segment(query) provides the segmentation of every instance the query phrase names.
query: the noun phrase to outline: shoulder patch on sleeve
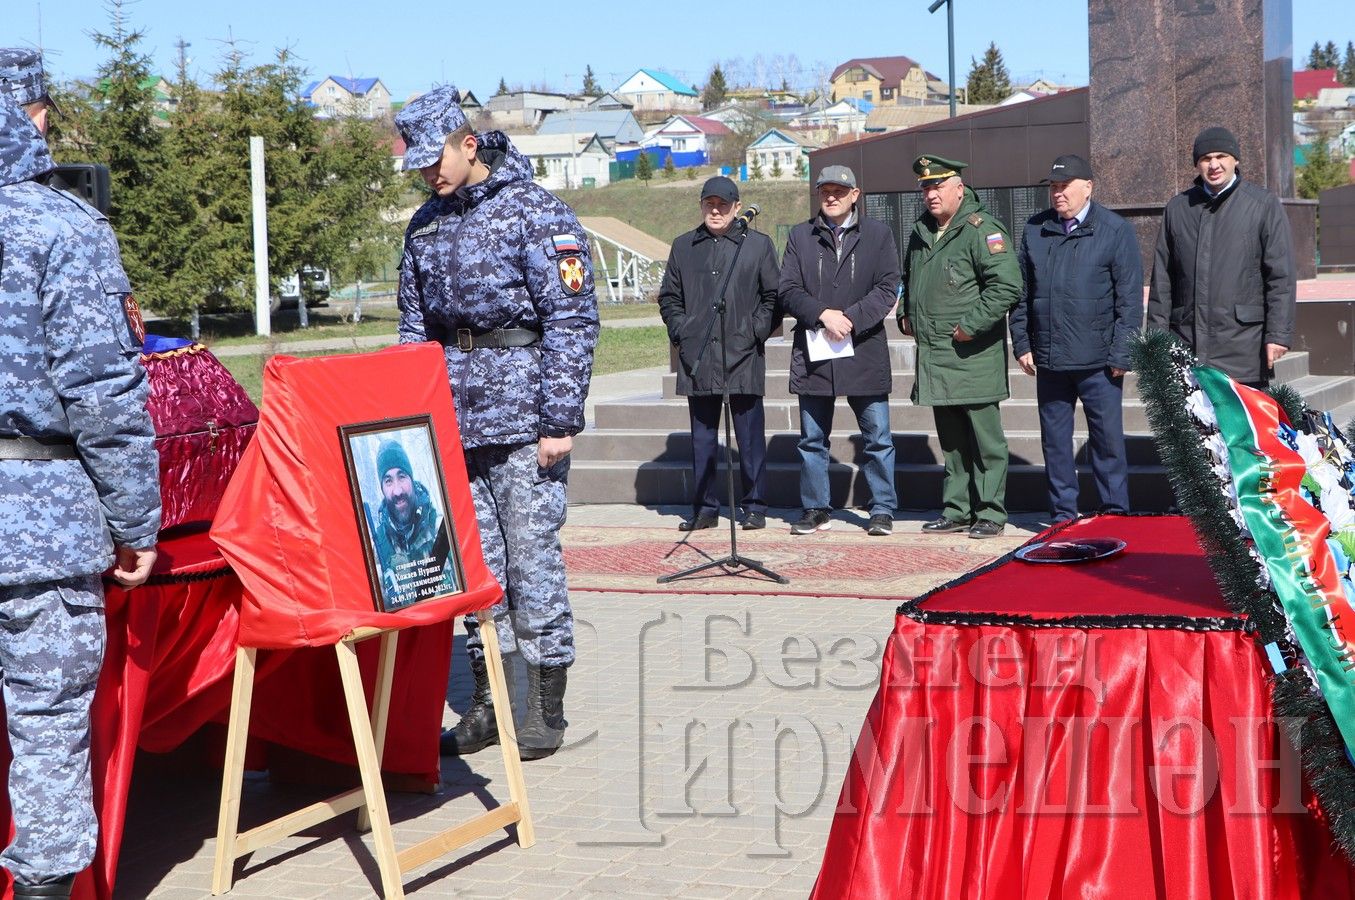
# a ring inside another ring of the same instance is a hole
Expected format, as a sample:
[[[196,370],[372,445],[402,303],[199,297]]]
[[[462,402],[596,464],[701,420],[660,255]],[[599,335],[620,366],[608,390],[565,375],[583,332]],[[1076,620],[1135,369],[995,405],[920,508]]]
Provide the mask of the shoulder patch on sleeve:
[[[1005,236],[1000,232],[995,232],[986,236],[985,240],[990,254],[996,254],[1005,252],[1007,248],[1007,244]]]
[[[434,220],[411,232],[409,238],[416,238],[434,234],[439,230],[440,220],[434,218]]]
[[[984,220],[978,213],[971,213],[966,220],[968,223],[976,227],[982,224]]]

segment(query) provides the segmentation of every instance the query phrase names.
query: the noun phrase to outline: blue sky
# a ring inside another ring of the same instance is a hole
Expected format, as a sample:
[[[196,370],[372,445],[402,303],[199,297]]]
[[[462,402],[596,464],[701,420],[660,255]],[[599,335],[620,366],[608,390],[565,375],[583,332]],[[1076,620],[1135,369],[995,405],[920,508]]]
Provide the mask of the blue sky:
[[[776,84],[784,74],[796,87],[812,85],[836,64],[853,56],[909,55],[945,80],[947,63],[945,13],[927,14],[928,0],[877,0],[861,5],[792,0],[757,5],[757,15],[741,4],[614,2],[447,2],[388,5],[339,0],[323,3],[252,0],[212,3],[177,0],[133,0],[124,6],[130,25],[145,32],[143,46],[163,73],[173,75],[177,40],[189,41],[190,69],[204,79],[218,67],[225,40],[231,35],[257,62],[269,59],[276,47],[288,46],[316,78],[327,74],[381,77],[397,100],[445,81],[487,97],[503,77],[511,84],[578,90],[585,65],[591,65],[604,89],[613,87],[640,66],[660,68],[699,86],[717,61],[742,77]],[[996,40],[1014,76],[1083,84],[1088,80],[1086,2],[1035,3],[1006,0],[955,0],[957,76],[962,83],[971,59]],[[5,10],[4,44],[46,47],[49,69],[59,80],[92,76],[105,55],[90,36],[93,30],[110,30],[105,0],[0,0]],[[1294,48],[1301,64],[1314,40],[1355,41],[1355,4],[1345,0],[1294,0]],[[856,11],[874,9],[868,23]]]

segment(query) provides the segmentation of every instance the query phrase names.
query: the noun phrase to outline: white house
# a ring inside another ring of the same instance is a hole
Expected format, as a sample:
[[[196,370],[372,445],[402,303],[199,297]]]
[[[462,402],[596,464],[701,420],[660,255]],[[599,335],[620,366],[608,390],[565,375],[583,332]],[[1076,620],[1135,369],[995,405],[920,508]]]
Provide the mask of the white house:
[[[1355,107],[1355,87],[1341,87],[1337,88],[1324,88],[1318,91],[1314,107],[1318,109],[1340,109]]]
[[[642,147],[665,147],[669,149],[676,167],[686,167],[709,164],[712,151],[720,139],[731,134],[731,129],[718,121],[694,115],[675,115],[647,133],[641,144]]]
[[[301,100],[317,109],[316,115],[323,118],[352,115],[368,119],[378,118],[389,114],[391,110],[391,95],[379,78],[347,78],[331,75],[319,81],[313,81],[301,92]]]
[[[1344,127],[1336,136],[1332,142],[1333,149],[1347,156],[1351,156],[1355,155],[1355,122],[1351,122]]]
[[[765,132],[750,144],[746,154],[746,163],[750,171],[759,170],[762,177],[789,180],[799,178],[807,178],[809,170],[808,158],[810,151],[822,147],[821,143],[789,130],[773,128]]]
[[[641,68],[619,85],[612,93],[621,99],[631,103],[639,110],[700,110],[700,95],[696,90],[673,76],[661,71]]]
[[[529,135],[512,135],[510,141],[532,163],[535,182],[550,190],[570,189],[588,186],[603,186],[609,183],[611,157],[595,133],[575,135],[572,139],[569,134]]]

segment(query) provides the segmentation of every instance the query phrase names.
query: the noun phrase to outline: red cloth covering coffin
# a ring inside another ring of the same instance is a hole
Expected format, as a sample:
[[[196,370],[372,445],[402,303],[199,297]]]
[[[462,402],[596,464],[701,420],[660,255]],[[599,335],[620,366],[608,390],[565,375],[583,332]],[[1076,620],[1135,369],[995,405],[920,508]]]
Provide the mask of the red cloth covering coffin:
[[[1007,557],[901,608],[884,656],[880,685],[848,768],[813,899],[909,897],[925,900],[1045,900],[1049,898],[1155,898],[1159,900],[1355,898],[1355,874],[1333,846],[1327,825],[1308,811],[1298,763],[1273,723],[1268,663],[1241,622],[1225,607],[1187,518],[1159,516],[1099,516],[1058,529],[1060,538],[1116,537],[1128,543],[1120,556],[1076,565],[1034,565]]]
[[[146,407],[154,424],[159,462],[162,509],[162,530],[192,522],[210,523],[229,480],[255,430],[260,413],[244,389],[204,345],[154,337],[140,359],[147,372],[150,394]]]
[[[491,606],[502,592],[483,560],[442,348],[432,343],[399,346],[372,353],[302,359],[276,355],[266,365],[263,384],[264,406],[258,430],[223,498],[210,533],[245,587],[238,640],[243,647],[276,648],[331,645],[357,627],[399,628],[437,622]],[[340,426],[422,414],[431,415],[463,566],[465,592],[448,598],[428,600],[392,613],[375,612],[338,431]]]

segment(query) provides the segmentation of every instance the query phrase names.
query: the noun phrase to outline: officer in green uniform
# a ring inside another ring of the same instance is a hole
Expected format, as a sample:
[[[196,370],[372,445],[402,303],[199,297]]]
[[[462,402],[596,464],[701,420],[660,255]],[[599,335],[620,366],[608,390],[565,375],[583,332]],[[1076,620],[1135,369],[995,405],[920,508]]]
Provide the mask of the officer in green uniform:
[[[1009,396],[1007,377],[1006,316],[1022,295],[1022,278],[1007,229],[987,211],[959,174],[968,164],[925,154],[914,162],[926,208],[911,231],[905,255],[898,318],[902,333],[915,336],[917,343],[916,377],[912,393],[913,403],[932,406],[945,467],[942,517],[923,525],[924,532],[939,533],[967,530],[971,538],[992,538],[1002,534],[1007,517],[1004,503],[1009,454],[1000,418],[999,402]]]

